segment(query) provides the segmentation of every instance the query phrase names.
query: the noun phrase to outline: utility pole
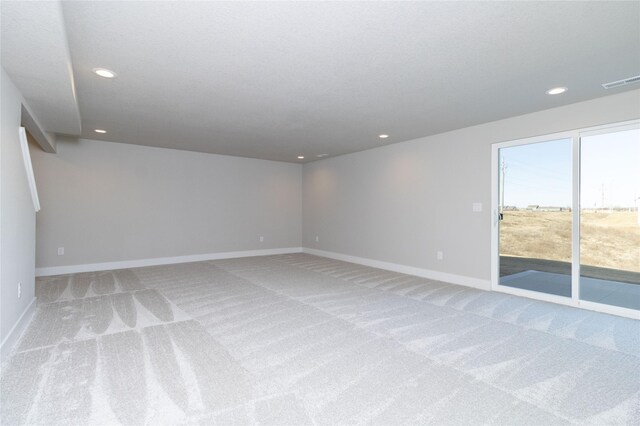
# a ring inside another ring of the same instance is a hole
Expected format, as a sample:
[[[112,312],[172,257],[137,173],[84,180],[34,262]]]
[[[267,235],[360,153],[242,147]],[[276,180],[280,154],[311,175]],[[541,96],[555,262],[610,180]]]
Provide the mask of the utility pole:
[[[604,212],[604,183],[602,183],[601,188],[601,211]]]
[[[501,192],[500,209],[500,213],[503,213],[504,209],[504,201],[505,181],[505,177],[507,166],[507,165],[504,158],[502,159],[501,170]]]

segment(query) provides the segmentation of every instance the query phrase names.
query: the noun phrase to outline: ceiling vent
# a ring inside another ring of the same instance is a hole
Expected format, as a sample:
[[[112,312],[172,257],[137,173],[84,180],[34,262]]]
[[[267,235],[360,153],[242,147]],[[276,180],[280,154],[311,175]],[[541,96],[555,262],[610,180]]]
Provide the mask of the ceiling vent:
[[[640,75],[632,77],[625,79],[616,81],[602,84],[602,86],[606,89],[614,88],[617,87],[629,84],[640,82]]]

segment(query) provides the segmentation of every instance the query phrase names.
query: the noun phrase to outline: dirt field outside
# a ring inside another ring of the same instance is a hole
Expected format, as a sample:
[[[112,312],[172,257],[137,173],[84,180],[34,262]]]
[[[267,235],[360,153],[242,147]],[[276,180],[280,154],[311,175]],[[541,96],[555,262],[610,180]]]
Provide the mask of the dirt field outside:
[[[640,272],[640,228],[638,224],[636,212],[624,211],[603,212],[599,211],[587,211],[581,213],[581,264],[627,271]],[[531,258],[567,262],[571,262],[571,212],[505,211],[500,230],[500,256],[507,256]]]

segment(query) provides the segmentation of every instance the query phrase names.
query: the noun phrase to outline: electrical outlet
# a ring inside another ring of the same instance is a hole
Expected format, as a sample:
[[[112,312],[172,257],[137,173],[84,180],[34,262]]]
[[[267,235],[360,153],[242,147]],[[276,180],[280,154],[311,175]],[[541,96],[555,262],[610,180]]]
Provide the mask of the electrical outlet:
[[[472,211],[475,212],[482,212],[482,203],[478,202],[474,202],[472,205]]]
[[[315,239],[316,242],[319,242],[319,236],[316,236]]]
[[[57,250],[57,255],[60,256],[64,255],[64,251],[65,251],[64,247],[58,247]]]
[[[21,284],[22,283],[18,282],[17,287],[17,297],[20,298],[21,298],[22,289],[21,288]]]
[[[259,239],[260,242],[264,242],[264,236],[260,236]]]
[[[443,260],[443,252],[441,251],[437,251],[437,260]]]

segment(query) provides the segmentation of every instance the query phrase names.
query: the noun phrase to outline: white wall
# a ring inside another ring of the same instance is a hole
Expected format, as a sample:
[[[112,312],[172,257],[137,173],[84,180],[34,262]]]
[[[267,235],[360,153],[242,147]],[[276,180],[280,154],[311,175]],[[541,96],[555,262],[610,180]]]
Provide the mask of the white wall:
[[[42,209],[37,218],[37,246],[36,264],[38,268],[78,265],[251,250],[296,247],[301,246],[301,165],[91,140],[68,141],[58,140],[58,154],[48,154],[38,150],[32,154]],[[57,256],[57,247],[65,247],[64,256]],[[259,236],[264,236],[264,242],[259,242]]]
[[[58,154],[32,153],[43,211],[38,214],[37,266],[41,268],[225,252],[300,246],[397,264],[478,280],[487,284],[490,277],[490,171],[492,143],[571,129],[640,118],[640,91],[636,90],[598,99],[311,163],[301,169],[300,165],[96,141],[59,141]],[[472,213],[471,204],[480,201],[484,208],[483,213]],[[444,260],[436,261],[436,250],[444,251]],[[65,247],[65,256],[57,256],[56,247]],[[260,234],[265,236],[264,244],[257,241]]]
[[[491,143],[640,118],[640,91],[636,90],[597,99],[414,140],[307,164],[303,171],[303,247],[403,265],[480,280],[488,287],[490,278],[491,203]],[[484,212],[472,213],[473,202],[482,202]],[[437,249],[445,252],[443,261],[436,260]]]
[[[8,351],[20,332],[20,324],[26,323],[26,313],[34,299],[35,216],[35,212],[25,171],[18,132],[21,122],[21,109],[23,97],[2,68],[0,80],[1,105],[0,174],[0,335],[2,345],[2,357],[6,356]],[[22,285],[22,296],[18,298],[17,286],[19,281]],[[25,321],[19,322],[22,317]]]

